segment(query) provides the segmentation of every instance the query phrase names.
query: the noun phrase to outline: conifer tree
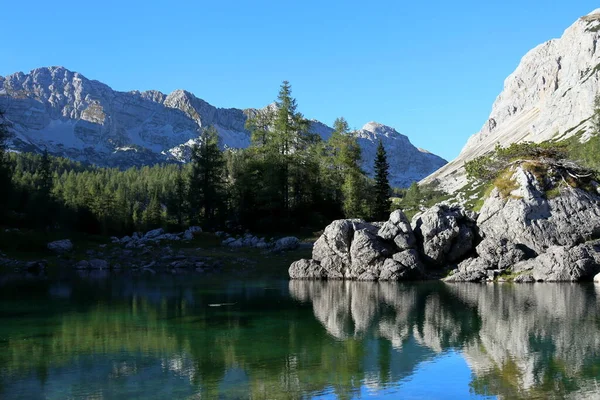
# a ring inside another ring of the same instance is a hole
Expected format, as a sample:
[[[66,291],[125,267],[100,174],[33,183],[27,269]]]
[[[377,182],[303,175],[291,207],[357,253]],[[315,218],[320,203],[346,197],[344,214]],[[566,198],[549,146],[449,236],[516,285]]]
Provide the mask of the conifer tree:
[[[375,176],[374,193],[373,218],[378,221],[386,220],[388,219],[391,206],[391,189],[388,178],[389,165],[387,161],[386,152],[380,139],[378,146],[374,166]]]
[[[168,210],[170,215],[175,218],[176,221],[179,228],[183,227],[184,221],[184,217],[186,213],[187,186],[181,166],[178,167],[174,181],[174,187],[169,196]]]
[[[208,226],[213,227],[217,224],[218,211],[223,211],[225,200],[224,196],[225,174],[225,160],[222,152],[219,147],[219,140],[218,133],[213,126],[203,130],[200,139],[201,143],[192,149],[192,172],[190,176],[188,193],[190,209],[190,219],[191,223],[205,222]]]
[[[161,218],[162,208],[160,202],[158,198],[158,194],[159,193],[155,192],[146,208],[143,213],[143,221],[146,229],[153,229],[159,227],[161,224]]]
[[[6,142],[9,136],[8,127],[3,114],[0,110],[0,192],[4,194],[0,198],[0,219],[2,218],[12,191],[11,172],[8,158],[6,152]]]

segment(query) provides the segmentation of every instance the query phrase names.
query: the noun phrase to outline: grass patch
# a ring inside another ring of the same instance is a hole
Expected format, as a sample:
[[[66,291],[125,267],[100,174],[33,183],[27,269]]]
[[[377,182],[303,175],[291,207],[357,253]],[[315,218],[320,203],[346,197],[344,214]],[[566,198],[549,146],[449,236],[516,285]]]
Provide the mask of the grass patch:
[[[505,171],[494,180],[493,185],[496,187],[503,198],[507,198],[512,194],[510,193],[519,187],[518,183],[513,180],[512,177],[515,172],[509,169]]]
[[[560,188],[559,186],[555,186],[555,187],[546,191],[545,192],[546,199],[550,200],[551,199],[557,198],[560,194]]]
[[[494,278],[495,281],[499,281],[497,280],[502,279],[506,281],[513,281],[518,277],[528,272],[529,271],[515,272],[514,272],[510,270],[506,270],[504,271],[503,271]]]

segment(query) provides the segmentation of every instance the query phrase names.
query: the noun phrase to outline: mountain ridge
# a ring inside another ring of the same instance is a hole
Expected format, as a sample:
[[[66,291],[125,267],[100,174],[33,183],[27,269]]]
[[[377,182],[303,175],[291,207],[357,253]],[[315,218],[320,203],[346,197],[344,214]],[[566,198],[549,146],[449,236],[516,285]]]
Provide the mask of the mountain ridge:
[[[260,113],[262,109],[218,108],[184,89],[177,89],[168,94],[155,90],[121,92],[113,90],[108,85],[61,66],[35,68],[29,73],[17,72],[0,78],[0,108],[4,109],[14,135],[10,148],[24,151],[41,151],[44,147],[52,154],[98,165],[123,167],[173,161],[188,161],[190,147],[197,142],[201,128],[211,125],[216,127],[224,147],[243,148],[250,146],[250,134],[245,128],[246,119]],[[372,174],[372,162],[378,140],[382,140],[390,159],[390,181],[395,186],[405,186],[424,177],[447,162],[443,159],[426,151],[422,151],[411,144],[409,139],[392,128],[375,122],[370,122],[357,132],[363,155],[363,169]],[[319,121],[311,120],[311,131],[327,140],[333,129]]]

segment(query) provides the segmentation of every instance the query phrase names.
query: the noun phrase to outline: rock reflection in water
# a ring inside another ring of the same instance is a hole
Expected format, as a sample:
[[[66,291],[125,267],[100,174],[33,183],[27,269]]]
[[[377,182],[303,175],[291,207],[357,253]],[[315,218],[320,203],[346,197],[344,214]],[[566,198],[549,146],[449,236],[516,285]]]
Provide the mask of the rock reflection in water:
[[[497,285],[426,283],[405,284],[338,281],[223,281],[164,276],[131,276],[123,274],[104,277],[78,275],[70,279],[12,280],[0,285],[0,398],[136,397],[143,398],[308,398],[321,395],[349,399],[375,392],[377,396],[435,398],[448,394],[451,398],[485,395],[509,398],[584,397],[593,395],[600,375],[599,290],[594,285],[572,284]],[[230,304],[222,307],[209,307],[213,304]]]
[[[387,338],[395,349],[401,350],[404,344],[414,341],[436,353],[458,349],[474,373],[471,387],[477,394],[506,396],[513,398],[537,396],[588,395],[596,391],[596,383],[600,376],[600,312],[598,307],[600,286],[577,284],[539,284],[531,285],[429,284],[407,285],[388,283],[325,281],[290,281],[290,294],[298,300],[312,303],[315,316],[330,334],[338,339],[363,337],[372,335]]]

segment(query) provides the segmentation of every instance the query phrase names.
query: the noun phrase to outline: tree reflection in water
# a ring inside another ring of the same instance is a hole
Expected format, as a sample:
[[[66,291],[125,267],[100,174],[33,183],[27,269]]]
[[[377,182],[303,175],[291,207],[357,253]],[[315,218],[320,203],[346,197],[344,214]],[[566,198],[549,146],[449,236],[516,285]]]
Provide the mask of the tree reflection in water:
[[[186,278],[80,277],[65,281],[8,281],[0,289],[0,398],[131,397],[158,398],[303,398],[330,392],[340,398],[356,397],[366,388],[384,393],[386,389],[401,389],[404,382],[414,377],[420,367],[449,354],[460,354],[473,373],[469,387],[472,395],[498,395],[511,398],[582,396],[594,393],[600,373],[600,331],[599,298],[595,285],[573,284],[494,285],[426,283],[410,284],[357,282],[271,281],[233,282],[207,282]],[[229,306],[209,307],[227,302]],[[436,385],[436,377],[431,377],[431,385]]]

